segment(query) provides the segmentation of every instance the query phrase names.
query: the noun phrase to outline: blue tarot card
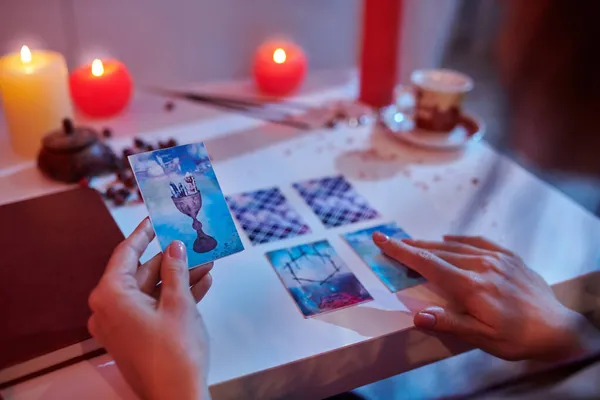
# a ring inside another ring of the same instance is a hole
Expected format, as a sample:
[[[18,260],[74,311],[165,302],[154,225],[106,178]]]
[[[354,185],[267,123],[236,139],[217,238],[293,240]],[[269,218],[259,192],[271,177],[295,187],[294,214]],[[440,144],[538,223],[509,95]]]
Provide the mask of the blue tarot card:
[[[282,282],[298,306],[305,318],[372,300],[371,296],[338,255],[328,241],[324,240],[316,242],[278,250],[267,253],[267,257],[270,261]]]
[[[352,186],[341,174],[340,176],[321,178],[292,184],[294,187],[308,204],[326,227],[336,227],[361,221],[373,219],[379,216],[377,212],[368,203]]]
[[[295,210],[291,208],[290,204],[278,188],[270,188],[226,197],[231,210],[254,245],[265,243],[310,233],[310,228]]]
[[[212,166],[206,149],[203,143],[195,143],[132,155],[129,159],[144,201],[161,247],[164,251],[173,240],[180,240],[186,245],[189,267],[194,267],[243,250],[243,246]]]
[[[348,243],[373,271],[392,293],[416,285],[425,281],[421,275],[402,264],[384,255],[378,247],[373,243],[372,236],[374,232],[381,232],[387,235],[391,238],[402,239],[411,237],[407,233],[394,223],[389,223],[345,234],[343,236]]]

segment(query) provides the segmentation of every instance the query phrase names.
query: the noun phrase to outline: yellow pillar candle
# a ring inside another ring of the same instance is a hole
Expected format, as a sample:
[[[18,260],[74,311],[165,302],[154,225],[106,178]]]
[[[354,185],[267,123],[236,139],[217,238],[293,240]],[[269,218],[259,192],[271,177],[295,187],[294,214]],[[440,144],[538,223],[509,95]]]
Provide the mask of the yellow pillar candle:
[[[68,80],[68,72],[64,58],[58,53],[47,51],[35,51],[31,52],[27,46],[23,46],[20,53],[9,54],[0,59],[0,90],[4,112],[13,148],[17,153],[27,157],[34,157],[38,152],[41,146],[41,140],[45,134],[60,127],[63,118],[73,118],[73,109],[69,93]]]

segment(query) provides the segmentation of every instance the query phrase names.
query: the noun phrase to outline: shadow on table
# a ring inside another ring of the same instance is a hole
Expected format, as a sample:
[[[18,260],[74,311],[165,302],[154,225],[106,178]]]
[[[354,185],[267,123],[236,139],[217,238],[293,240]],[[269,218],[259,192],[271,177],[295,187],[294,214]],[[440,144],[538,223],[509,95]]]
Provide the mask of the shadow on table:
[[[379,336],[384,332],[393,332],[398,323],[398,319],[404,319],[411,320],[412,316],[410,311],[389,310],[385,310],[364,306],[356,306],[317,316],[313,318],[315,319],[354,331],[360,335],[368,337],[375,337]]]
[[[390,178],[400,173],[409,174],[408,167],[413,164],[428,165],[448,164],[460,158],[464,152],[460,151],[451,152],[445,151],[434,151],[421,149],[402,143],[386,134],[384,127],[375,126],[370,137],[370,148],[366,150],[357,150],[345,152],[338,156],[335,162],[337,169],[343,174],[353,179],[371,181]]]
[[[417,287],[409,288],[406,290],[399,291],[395,294],[397,299],[403,303],[403,304],[411,313],[412,316],[425,308],[434,305],[445,306],[449,305],[448,296],[442,289],[428,281],[426,281]],[[413,289],[418,289],[428,294],[425,296],[416,296],[412,290]]]

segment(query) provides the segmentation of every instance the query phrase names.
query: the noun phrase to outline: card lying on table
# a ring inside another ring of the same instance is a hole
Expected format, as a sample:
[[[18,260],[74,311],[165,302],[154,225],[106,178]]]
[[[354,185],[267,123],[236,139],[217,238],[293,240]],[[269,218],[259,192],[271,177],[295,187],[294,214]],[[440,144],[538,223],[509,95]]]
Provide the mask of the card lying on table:
[[[196,143],[132,155],[129,159],[161,247],[164,251],[173,240],[179,240],[186,244],[189,267],[194,267],[243,250],[242,244],[203,143]]]
[[[309,233],[310,229],[300,216],[289,204],[287,200],[278,188],[271,188],[247,193],[243,193],[227,197],[228,204],[253,244],[260,244],[297,236]]]
[[[278,250],[267,253],[267,257],[270,261],[282,282],[305,317],[310,317],[322,313],[358,304],[366,301],[373,300],[371,296],[346,265],[326,240],[316,242]]]
[[[375,273],[388,288],[392,293],[416,285],[425,281],[421,275],[411,270],[404,265],[384,255],[378,247],[373,243],[372,236],[373,232],[381,232],[392,238],[399,239],[409,238],[410,236],[394,223],[389,223],[349,233],[342,235],[348,243]]]
[[[342,176],[335,176],[301,182],[292,184],[294,187],[308,204],[326,227],[336,227],[361,221],[373,219],[379,216],[377,212],[368,203],[362,196],[358,194],[347,180]]]

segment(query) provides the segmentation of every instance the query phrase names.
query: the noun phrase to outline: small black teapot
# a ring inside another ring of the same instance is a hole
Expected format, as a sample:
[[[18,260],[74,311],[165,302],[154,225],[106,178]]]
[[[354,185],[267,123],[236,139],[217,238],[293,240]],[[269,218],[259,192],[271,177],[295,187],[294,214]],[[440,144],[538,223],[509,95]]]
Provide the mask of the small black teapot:
[[[83,178],[100,175],[118,170],[120,161],[114,152],[105,144],[101,141],[99,136],[93,129],[85,127],[75,127],[70,119],[63,119],[62,129],[47,134],[42,141],[42,148],[38,156],[38,168],[45,174],[55,180],[68,183],[77,182]]]

